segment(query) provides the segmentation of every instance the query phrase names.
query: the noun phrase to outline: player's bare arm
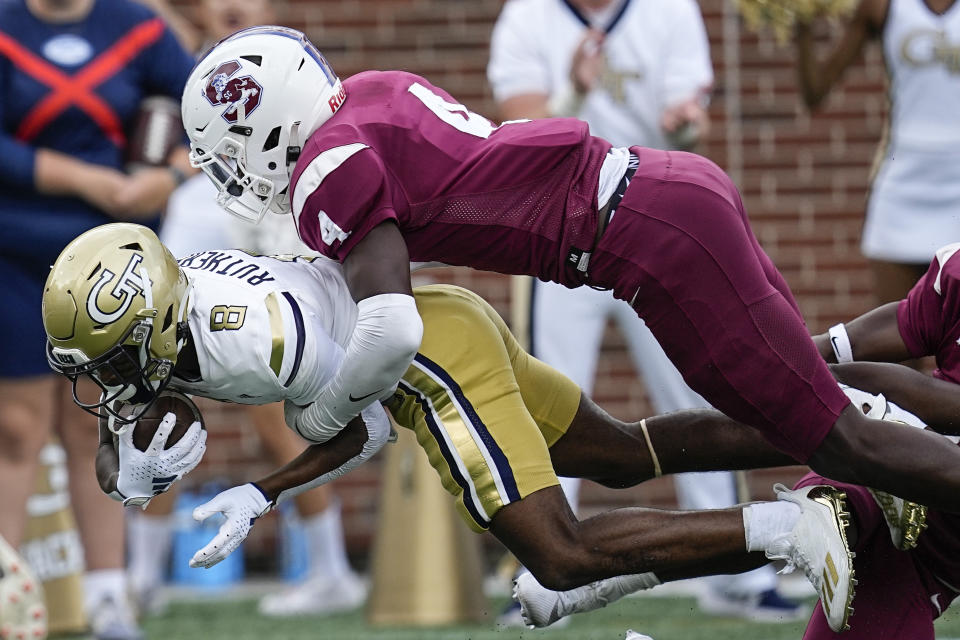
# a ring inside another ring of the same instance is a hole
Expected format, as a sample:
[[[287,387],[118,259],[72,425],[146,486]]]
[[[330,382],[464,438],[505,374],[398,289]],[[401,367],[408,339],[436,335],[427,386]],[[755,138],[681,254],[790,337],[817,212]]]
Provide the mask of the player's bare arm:
[[[309,446],[295,459],[261,479],[254,481],[269,500],[276,503],[282,493],[310,484],[319,478],[340,467],[359,454],[368,440],[368,435],[362,419],[360,415],[349,422],[345,428],[333,438],[324,444]]]
[[[908,367],[894,363],[874,362],[854,362],[830,366],[831,370],[839,381],[871,393],[883,393],[886,399],[913,413],[936,432],[948,435],[960,435],[960,389],[957,384],[935,378]]]
[[[798,23],[796,31],[797,65],[799,83],[804,101],[810,109],[818,108],[831,89],[842,77],[845,72],[861,55],[867,41],[877,37],[881,31],[886,18],[889,4],[888,0],[862,0],[855,12],[846,25],[842,36],[833,46],[827,56],[821,59],[815,52],[813,29],[810,24]]]
[[[354,300],[358,302],[375,295],[397,293],[413,296],[410,280],[409,257],[405,240],[394,222],[386,221],[373,228],[353,249],[343,262],[345,278]]]
[[[848,348],[853,361],[900,362],[914,357],[908,350],[899,331],[897,317],[898,302],[892,302],[876,308],[850,321],[837,326],[813,338],[821,354],[827,362],[834,363],[838,362],[838,352],[846,353]]]

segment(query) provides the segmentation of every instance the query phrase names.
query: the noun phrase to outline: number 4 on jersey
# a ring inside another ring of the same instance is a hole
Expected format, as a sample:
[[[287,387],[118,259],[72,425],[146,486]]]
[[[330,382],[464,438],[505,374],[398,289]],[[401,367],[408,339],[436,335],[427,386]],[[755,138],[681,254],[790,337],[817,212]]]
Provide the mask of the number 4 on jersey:
[[[413,83],[407,90],[416,97],[441,120],[464,133],[486,139],[499,127],[495,126],[488,120],[482,116],[471,111],[461,104],[450,102],[419,83]],[[502,125],[528,122],[529,120],[505,121]]]

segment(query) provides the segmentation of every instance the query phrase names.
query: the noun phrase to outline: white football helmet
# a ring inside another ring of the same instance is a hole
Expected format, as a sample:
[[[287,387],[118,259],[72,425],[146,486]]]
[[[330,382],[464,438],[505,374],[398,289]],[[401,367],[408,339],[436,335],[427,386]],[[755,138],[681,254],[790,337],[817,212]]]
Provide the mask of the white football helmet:
[[[221,41],[200,60],[187,81],[182,100],[182,118],[191,146],[191,164],[203,170],[218,188],[218,204],[234,215],[251,222],[259,222],[268,210],[278,213],[290,213],[289,185],[290,175],[304,142],[339,109],[346,97],[342,84],[326,60],[300,31],[278,26],[259,26],[240,31]]]

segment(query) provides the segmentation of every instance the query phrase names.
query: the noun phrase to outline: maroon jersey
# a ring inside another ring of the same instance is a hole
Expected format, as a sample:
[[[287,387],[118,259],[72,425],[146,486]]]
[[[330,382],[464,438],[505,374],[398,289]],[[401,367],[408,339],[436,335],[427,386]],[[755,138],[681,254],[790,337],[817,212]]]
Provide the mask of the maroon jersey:
[[[897,313],[899,331],[911,355],[915,357],[935,356],[937,368],[932,375],[938,378],[960,384],[960,254],[960,242],[939,249],[926,274],[911,290],[906,299],[900,302]]]
[[[589,135],[587,124],[571,118],[506,123],[498,127],[457,103],[450,95],[418,76],[403,72],[363,72],[345,81],[346,105],[309,138],[295,167],[291,182],[292,206],[302,240],[312,248],[340,262],[374,226],[389,219],[395,221],[403,235],[412,261],[434,261],[506,273],[532,275],[574,286],[579,285],[573,266],[564,266],[571,247],[589,251],[594,245],[597,216],[597,192],[601,164],[611,144]]]
[[[906,299],[900,302],[897,311],[899,331],[909,351],[914,357],[935,356],[937,368],[932,374],[940,379],[960,384],[960,243],[954,243],[938,250],[927,272],[910,291]],[[931,510],[927,518],[929,527],[921,536],[915,553],[936,576],[956,588],[960,583],[960,516]],[[946,607],[947,602],[941,602],[941,606]]]

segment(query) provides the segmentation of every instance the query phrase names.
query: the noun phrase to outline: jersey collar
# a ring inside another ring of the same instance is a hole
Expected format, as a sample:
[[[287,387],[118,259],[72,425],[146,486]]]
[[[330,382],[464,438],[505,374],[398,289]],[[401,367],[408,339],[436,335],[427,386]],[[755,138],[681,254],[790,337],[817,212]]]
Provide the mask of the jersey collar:
[[[613,28],[617,25],[624,15],[632,0],[622,0],[622,4],[612,17],[606,26],[601,30],[606,34],[611,32]],[[567,7],[582,24],[588,28],[592,26],[588,18],[569,0],[562,0],[563,4]]]

